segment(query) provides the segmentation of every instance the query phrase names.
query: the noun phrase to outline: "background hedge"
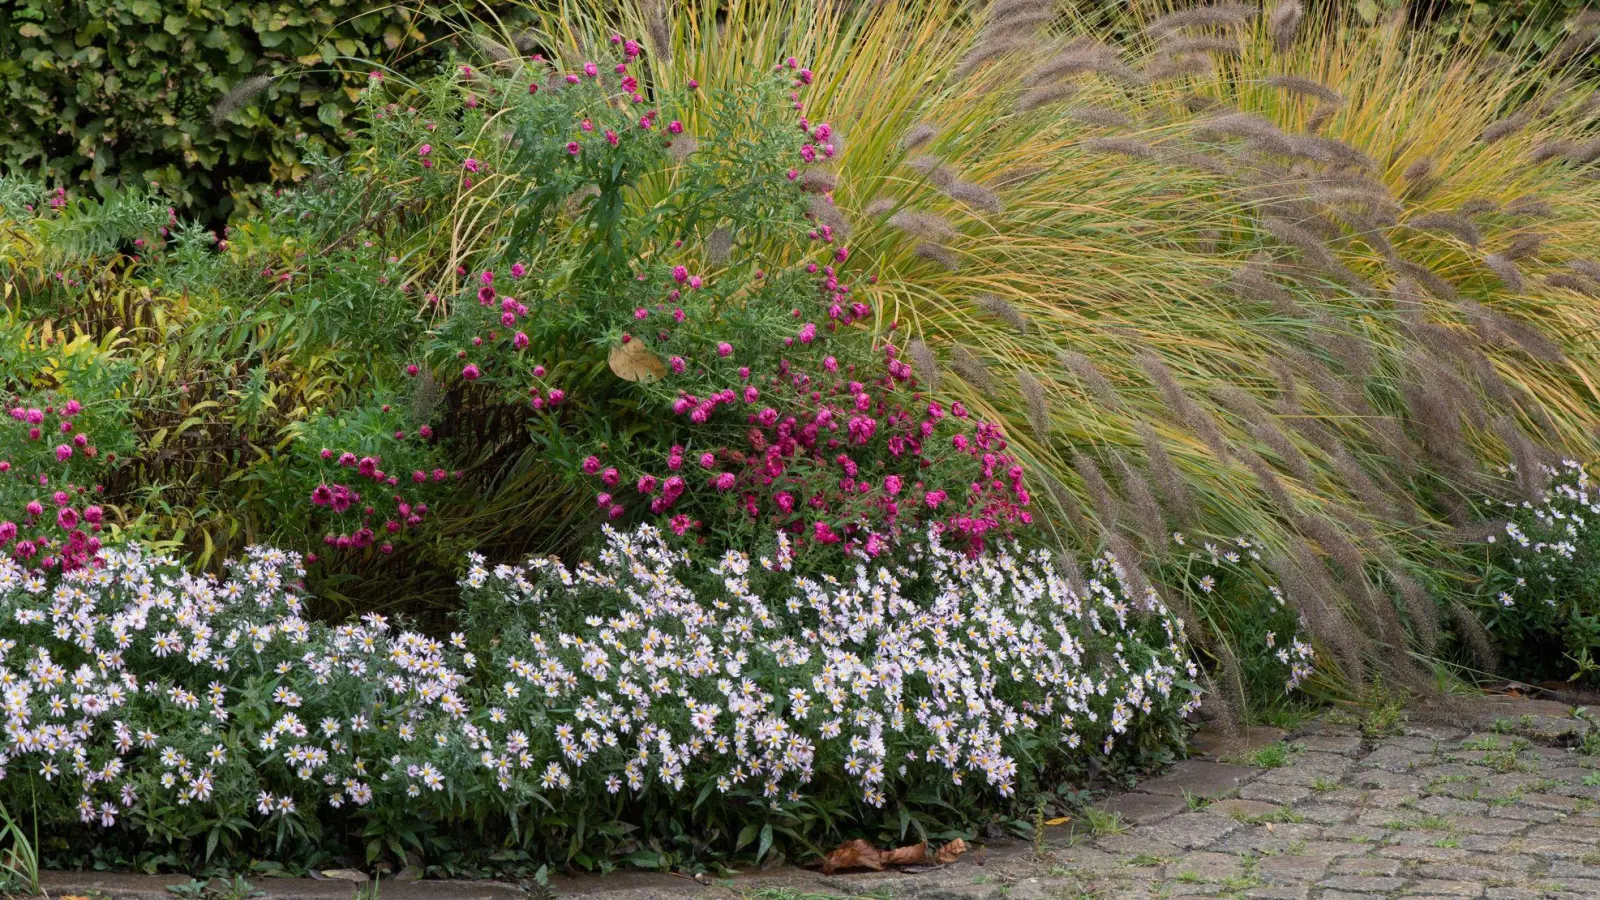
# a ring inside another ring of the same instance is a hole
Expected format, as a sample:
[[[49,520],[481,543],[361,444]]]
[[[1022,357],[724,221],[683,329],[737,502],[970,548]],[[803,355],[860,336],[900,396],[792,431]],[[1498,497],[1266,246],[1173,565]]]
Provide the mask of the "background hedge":
[[[431,42],[446,32],[447,20],[488,13],[477,4],[445,3],[411,6],[374,0],[259,0],[252,2],[185,0],[11,0],[0,4],[0,122],[0,163],[75,189],[90,185],[102,195],[114,187],[156,182],[168,198],[189,214],[221,220],[257,186],[296,179],[304,174],[294,137],[303,132],[313,144],[340,145],[340,130],[375,59],[409,72],[436,66],[439,56]],[[273,76],[271,84],[224,118],[213,117],[218,103],[233,89],[263,76]]]
[[[0,130],[0,166],[24,169],[69,188],[91,186],[102,195],[113,187],[154,181],[184,213],[220,222],[262,185],[296,180],[304,173],[294,141],[301,132],[315,145],[341,146],[340,130],[373,60],[384,60],[406,74],[438,65],[433,42],[448,31],[444,20],[494,15],[480,2],[399,4],[373,0],[277,0],[273,2],[203,2],[199,0],[12,0],[0,4],[0,119],[13,127]],[[1466,27],[1482,29],[1502,48],[1536,51],[1554,48],[1567,33],[1566,21],[1590,5],[1590,0],[1436,0],[1410,5],[1418,18],[1439,19],[1447,35]],[[215,121],[212,112],[230,90],[260,76],[275,76],[271,85],[226,117]],[[1401,5],[1401,0],[1356,0],[1357,12],[1371,20]],[[518,20],[516,0],[494,7],[510,20]]]

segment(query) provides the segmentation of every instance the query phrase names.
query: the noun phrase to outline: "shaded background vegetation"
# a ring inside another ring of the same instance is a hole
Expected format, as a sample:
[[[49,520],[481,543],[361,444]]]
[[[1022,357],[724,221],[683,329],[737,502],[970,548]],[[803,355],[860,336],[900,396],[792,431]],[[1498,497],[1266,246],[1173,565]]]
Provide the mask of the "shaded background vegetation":
[[[491,0],[419,4],[378,0],[285,0],[211,4],[180,0],[17,0],[0,6],[0,121],[35,124],[7,129],[0,136],[0,169],[24,167],[51,182],[104,195],[113,188],[155,183],[183,213],[219,225],[267,185],[297,182],[307,174],[295,138],[336,151],[346,145],[346,120],[373,63],[410,76],[435,71],[454,30],[472,21],[507,35],[521,35],[532,17],[526,3]],[[1467,32],[1503,51],[1550,50],[1565,37],[1565,21],[1587,6],[1583,0],[1434,0],[1411,5],[1414,20],[1433,23],[1441,40]],[[1079,17],[1109,19],[1122,5],[1073,0]],[[1355,11],[1369,22],[1399,5],[1399,0],[1358,0]],[[261,79],[272,83],[251,94]]]

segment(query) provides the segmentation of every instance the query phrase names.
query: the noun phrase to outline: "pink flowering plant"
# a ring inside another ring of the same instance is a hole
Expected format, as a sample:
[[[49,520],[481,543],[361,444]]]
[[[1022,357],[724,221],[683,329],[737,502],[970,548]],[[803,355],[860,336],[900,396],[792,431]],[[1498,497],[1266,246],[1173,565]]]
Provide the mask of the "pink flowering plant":
[[[46,838],[84,834],[129,853],[178,850],[183,859],[265,853],[290,863],[343,849],[341,835],[363,835],[353,852],[372,862],[456,844],[503,858],[600,869],[616,860],[677,869],[709,850],[758,858],[772,847],[803,855],[850,834],[897,835],[910,824],[923,836],[983,820],[1011,797],[1099,762],[1113,773],[1168,745],[1177,717],[1197,703],[1180,622],[1152,599],[1131,597],[1114,561],[1102,558],[1080,584],[1043,554],[996,542],[980,554],[945,547],[936,535],[909,536],[897,562],[866,562],[848,579],[793,572],[794,546],[781,531],[759,557],[731,550],[708,561],[689,556],[652,525],[626,532],[607,530],[594,560],[571,567],[551,558],[494,567],[473,556],[463,580],[460,631],[436,638],[375,613],[337,625],[312,619],[299,555],[257,547],[221,576],[198,575],[134,548],[102,550],[98,565],[39,575],[11,558],[0,559],[0,668],[8,741],[0,753],[0,798],[11,808],[35,807]]]

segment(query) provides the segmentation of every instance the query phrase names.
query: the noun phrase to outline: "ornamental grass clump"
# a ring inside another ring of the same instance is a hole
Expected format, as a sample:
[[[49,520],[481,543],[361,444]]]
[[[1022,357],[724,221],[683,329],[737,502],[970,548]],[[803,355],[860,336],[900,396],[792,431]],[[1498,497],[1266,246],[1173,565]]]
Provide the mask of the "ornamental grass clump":
[[[1194,5],[1163,11],[1119,46],[1071,14],[1019,18],[953,2],[836,4],[814,12],[779,3],[692,4],[675,23],[673,56],[644,61],[662,83],[734,84],[760,65],[778,37],[824,72],[809,101],[852,138],[839,155],[836,207],[854,215],[853,254],[875,262],[879,335],[910,335],[917,353],[943,367],[937,393],[997,422],[1041,490],[1035,514],[1066,543],[1162,546],[1141,490],[1111,485],[1170,468],[1185,484],[1164,507],[1165,529],[1257,540],[1326,660],[1323,688],[1379,674],[1389,682],[1432,690],[1412,651],[1469,663],[1471,553],[1454,538],[1483,490],[1510,498],[1527,487],[1499,474],[1506,461],[1595,453],[1594,349],[1581,338],[1598,324],[1582,271],[1592,258],[1600,199],[1586,147],[1596,138],[1596,84],[1570,57],[1497,59],[1470,37],[1440,41],[1397,17],[1362,26],[1343,4]],[[631,5],[583,4],[544,24],[552,46],[582,46],[592,32],[637,18]],[[1255,642],[1245,619],[1220,602],[1211,641],[1198,642],[1219,669]],[[954,185],[984,186],[993,202],[969,203]],[[1154,572],[1176,552],[1166,548],[1142,563]]]
[[[551,557],[495,567],[473,556],[461,585],[460,630],[437,638],[375,613],[337,625],[311,619],[299,555],[257,547],[220,577],[196,574],[132,546],[102,550],[93,565],[53,573],[0,559],[0,652],[7,745],[0,753],[0,795],[10,809],[34,803],[46,853],[77,859],[58,839],[92,832],[99,847],[186,861],[267,853],[288,865],[350,850],[374,863],[419,849],[427,861],[452,844],[475,849],[470,861],[518,860],[607,869],[617,860],[677,868],[708,852],[737,854],[756,829],[790,853],[815,853],[843,837],[917,828],[923,835],[982,820],[1012,797],[1097,768],[1115,772],[1164,752],[1199,692],[1180,623],[1151,594],[1135,595],[1115,559],[1096,559],[1090,582],[1076,584],[1043,553],[995,543],[982,554],[946,548],[933,530],[840,574],[802,575],[784,531],[759,558],[732,550],[706,561],[679,549],[671,533],[643,525],[627,533],[607,528],[594,561],[571,566]]]

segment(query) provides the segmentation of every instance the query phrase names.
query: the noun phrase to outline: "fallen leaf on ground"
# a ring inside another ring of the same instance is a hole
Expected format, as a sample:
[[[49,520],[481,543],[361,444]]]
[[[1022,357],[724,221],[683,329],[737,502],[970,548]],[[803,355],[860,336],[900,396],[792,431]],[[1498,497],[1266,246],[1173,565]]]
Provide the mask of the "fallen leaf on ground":
[[[963,839],[957,838],[942,846],[933,859],[939,864],[949,864],[966,852],[967,846]]]
[[[863,868],[879,871],[883,868],[880,852],[870,843],[860,838],[843,844],[828,854],[823,863],[822,873],[829,876],[840,869]]]
[[[1058,826],[1066,824],[1070,821],[1070,817],[1062,816],[1045,820],[1044,824],[1047,826]]]
[[[349,881],[359,883],[364,883],[369,880],[368,876],[364,873],[357,870],[347,869],[330,869],[320,871],[323,875],[330,879]]]
[[[927,861],[927,843],[924,841],[917,844],[905,846],[888,851],[882,854],[881,859],[882,864],[899,866],[919,864]]]

